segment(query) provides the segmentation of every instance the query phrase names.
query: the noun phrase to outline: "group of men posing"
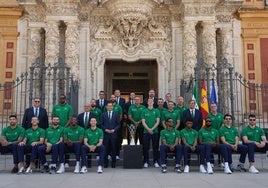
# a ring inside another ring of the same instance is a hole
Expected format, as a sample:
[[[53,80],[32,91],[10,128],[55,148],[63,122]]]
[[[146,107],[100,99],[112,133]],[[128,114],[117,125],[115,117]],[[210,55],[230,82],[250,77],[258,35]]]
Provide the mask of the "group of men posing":
[[[60,95],[59,99],[59,103],[53,106],[51,125],[48,127],[48,118],[46,110],[40,106],[40,98],[36,97],[33,101],[33,106],[25,110],[22,126],[17,125],[17,115],[10,115],[9,120],[10,125],[4,128],[1,135],[1,153],[13,152],[13,158],[14,166],[11,172],[19,174],[25,173],[26,174],[32,173],[33,165],[38,157],[42,165],[41,172],[53,174],[56,173],[63,173],[68,166],[69,152],[75,153],[76,161],[74,173],[87,173],[87,162],[86,158],[88,152],[98,152],[99,158],[97,173],[103,173],[103,167],[108,167],[108,156],[111,156],[111,167],[115,168],[121,147],[122,141],[123,124],[134,125],[136,128],[135,143],[139,143],[143,146],[144,168],[149,167],[149,157],[150,141],[152,141],[153,155],[153,163],[154,167],[161,167],[163,173],[167,172],[166,155],[169,152],[174,152],[176,159],[175,171],[189,173],[189,155],[193,152],[199,153],[200,157],[200,172],[203,173],[213,174],[213,165],[211,162],[211,153],[219,153],[223,159],[224,169],[225,174],[231,174],[234,170],[232,162],[232,152],[236,152],[241,153],[237,169],[241,171],[246,171],[244,165],[247,153],[249,160],[249,172],[254,173],[260,172],[254,166],[254,151],[260,151],[264,152],[268,150],[268,144],[264,132],[260,127],[256,126],[256,116],[253,114],[249,115],[249,125],[245,126],[242,131],[242,139],[243,143],[240,144],[238,131],[232,124],[232,116],[228,114],[224,116],[217,111],[217,104],[210,104],[211,110],[205,121],[204,127],[201,112],[195,108],[195,101],[191,99],[188,103],[188,107],[184,104],[183,97],[177,97],[177,104],[171,100],[171,93],[166,93],[166,100],[160,98],[156,99],[154,90],[149,90],[149,97],[145,99],[142,104],[140,97],[135,95],[135,93],[130,93],[130,98],[127,104],[124,98],[120,98],[120,90],[115,90],[113,95],[110,96],[110,100],[106,100],[104,91],[100,91],[98,100],[93,99],[88,103],[84,105],[84,112],[74,117],[72,107],[66,103],[66,95]],[[46,153],[51,153],[52,157],[52,161],[49,165],[46,159]],[[24,155],[30,152],[30,158],[25,160],[29,162],[25,168],[24,159]],[[181,166],[181,160],[184,156],[184,170]],[[160,141],[160,159],[161,165],[159,165],[159,139]],[[60,163],[57,171],[56,167],[56,163]]]

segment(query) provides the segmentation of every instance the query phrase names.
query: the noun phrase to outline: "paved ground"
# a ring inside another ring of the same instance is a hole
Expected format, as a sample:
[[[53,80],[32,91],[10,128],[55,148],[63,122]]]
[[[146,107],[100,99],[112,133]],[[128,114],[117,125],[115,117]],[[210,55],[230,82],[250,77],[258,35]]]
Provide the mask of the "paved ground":
[[[68,173],[51,175],[49,174],[41,174],[36,170],[30,175],[22,175],[10,174],[10,171],[12,164],[10,156],[0,156],[0,188],[16,188],[20,187],[35,188],[52,188],[56,187],[73,188],[87,187],[94,188],[96,187],[101,188],[133,188],[131,187],[140,188],[148,188],[146,187],[160,188],[164,187],[173,188],[173,187],[180,188],[180,187],[207,188],[213,187],[218,188],[231,188],[235,187],[252,188],[268,188],[268,158],[264,155],[256,157],[256,167],[260,169],[260,174],[255,174],[236,172],[230,175],[224,174],[222,170],[218,166],[214,171],[214,175],[203,174],[199,173],[197,167],[191,167],[189,174],[180,174],[173,172],[173,166],[168,168],[168,173],[162,174],[159,169],[151,167],[147,169],[125,169],[121,166],[116,167],[115,169],[109,168],[104,169],[104,174],[96,174],[96,166],[90,168],[88,174],[72,174],[73,168],[68,169]]]

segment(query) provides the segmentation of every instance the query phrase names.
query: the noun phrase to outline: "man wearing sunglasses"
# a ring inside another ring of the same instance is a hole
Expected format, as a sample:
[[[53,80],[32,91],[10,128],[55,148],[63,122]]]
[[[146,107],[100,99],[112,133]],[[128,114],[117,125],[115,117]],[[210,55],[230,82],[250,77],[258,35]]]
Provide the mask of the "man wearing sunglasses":
[[[37,117],[39,121],[39,125],[38,126],[43,129],[49,128],[48,127],[49,123],[48,122],[48,117],[47,112],[45,108],[41,107],[41,99],[38,97],[34,97],[33,102],[33,106],[25,110],[22,122],[22,127],[26,130],[32,127],[31,120],[32,122],[32,117]]]
[[[255,114],[250,114],[248,118],[249,120],[249,125],[243,128],[242,133],[242,137],[244,144],[248,146],[248,150],[249,166],[249,172],[252,173],[259,173],[259,171],[255,168],[254,163],[254,155],[255,151],[262,152],[264,152],[268,150],[268,145],[266,137],[264,132],[263,129],[256,125],[256,118]]]

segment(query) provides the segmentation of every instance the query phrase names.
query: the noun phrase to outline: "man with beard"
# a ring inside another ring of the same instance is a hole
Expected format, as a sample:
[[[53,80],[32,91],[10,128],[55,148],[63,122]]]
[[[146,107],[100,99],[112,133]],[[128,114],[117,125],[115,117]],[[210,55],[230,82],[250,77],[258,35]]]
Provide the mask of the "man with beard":
[[[101,128],[100,123],[100,118],[102,114],[103,113],[101,109],[98,108],[96,104],[96,100],[94,99],[93,98],[90,102],[91,108],[90,107],[90,112],[95,115],[97,122],[98,129],[99,128]]]

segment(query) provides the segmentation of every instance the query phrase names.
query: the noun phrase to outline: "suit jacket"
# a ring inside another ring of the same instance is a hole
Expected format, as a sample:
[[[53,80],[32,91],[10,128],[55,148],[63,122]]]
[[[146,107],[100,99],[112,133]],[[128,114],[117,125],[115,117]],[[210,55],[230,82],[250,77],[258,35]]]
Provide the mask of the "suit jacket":
[[[31,122],[32,117],[34,117],[34,107],[30,107],[25,110],[22,122],[22,125],[25,130],[31,127],[32,127]],[[37,125],[41,128],[45,129],[48,128],[49,123],[48,122],[48,117],[47,112],[45,108],[39,107],[39,115],[38,113],[39,125]]]
[[[102,99],[104,100],[104,104],[101,108],[100,101],[100,99],[96,100],[96,107],[100,109],[101,109],[102,112],[106,111],[105,110],[105,106],[106,106],[108,101],[106,99]]]
[[[119,105],[120,105],[122,109],[123,110],[125,106],[125,99],[120,97],[119,100],[118,106]],[[116,101],[117,103],[117,98]]]
[[[88,122],[85,126],[84,118],[85,112],[81,113],[80,113],[77,118],[77,124],[82,127],[86,129],[90,127],[90,122],[91,118],[96,118],[96,116],[91,112],[89,112]]]
[[[158,103],[157,105],[158,101],[158,100],[155,96],[154,98],[154,102],[153,106],[154,108],[158,108]],[[147,109],[148,107],[148,98],[146,98],[145,100],[144,98],[143,104]]]
[[[196,109],[195,110],[195,114],[193,120],[193,124],[192,128],[198,131],[199,131],[199,130],[202,126],[203,120],[202,115],[200,110]],[[191,109],[186,109],[188,110],[183,111],[183,118],[182,116],[183,125],[186,125],[186,119],[191,118],[192,116],[190,110]]]
[[[108,114],[108,112],[104,112],[101,117],[100,123],[103,130],[106,136],[105,130],[107,129],[110,130],[114,129],[115,130],[114,134],[111,135],[115,137],[117,136],[117,132],[119,129],[121,125],[120,124],[120,120],[119,116],[116,112],[112,112],[112,116],[111,119],[109,119]]]

